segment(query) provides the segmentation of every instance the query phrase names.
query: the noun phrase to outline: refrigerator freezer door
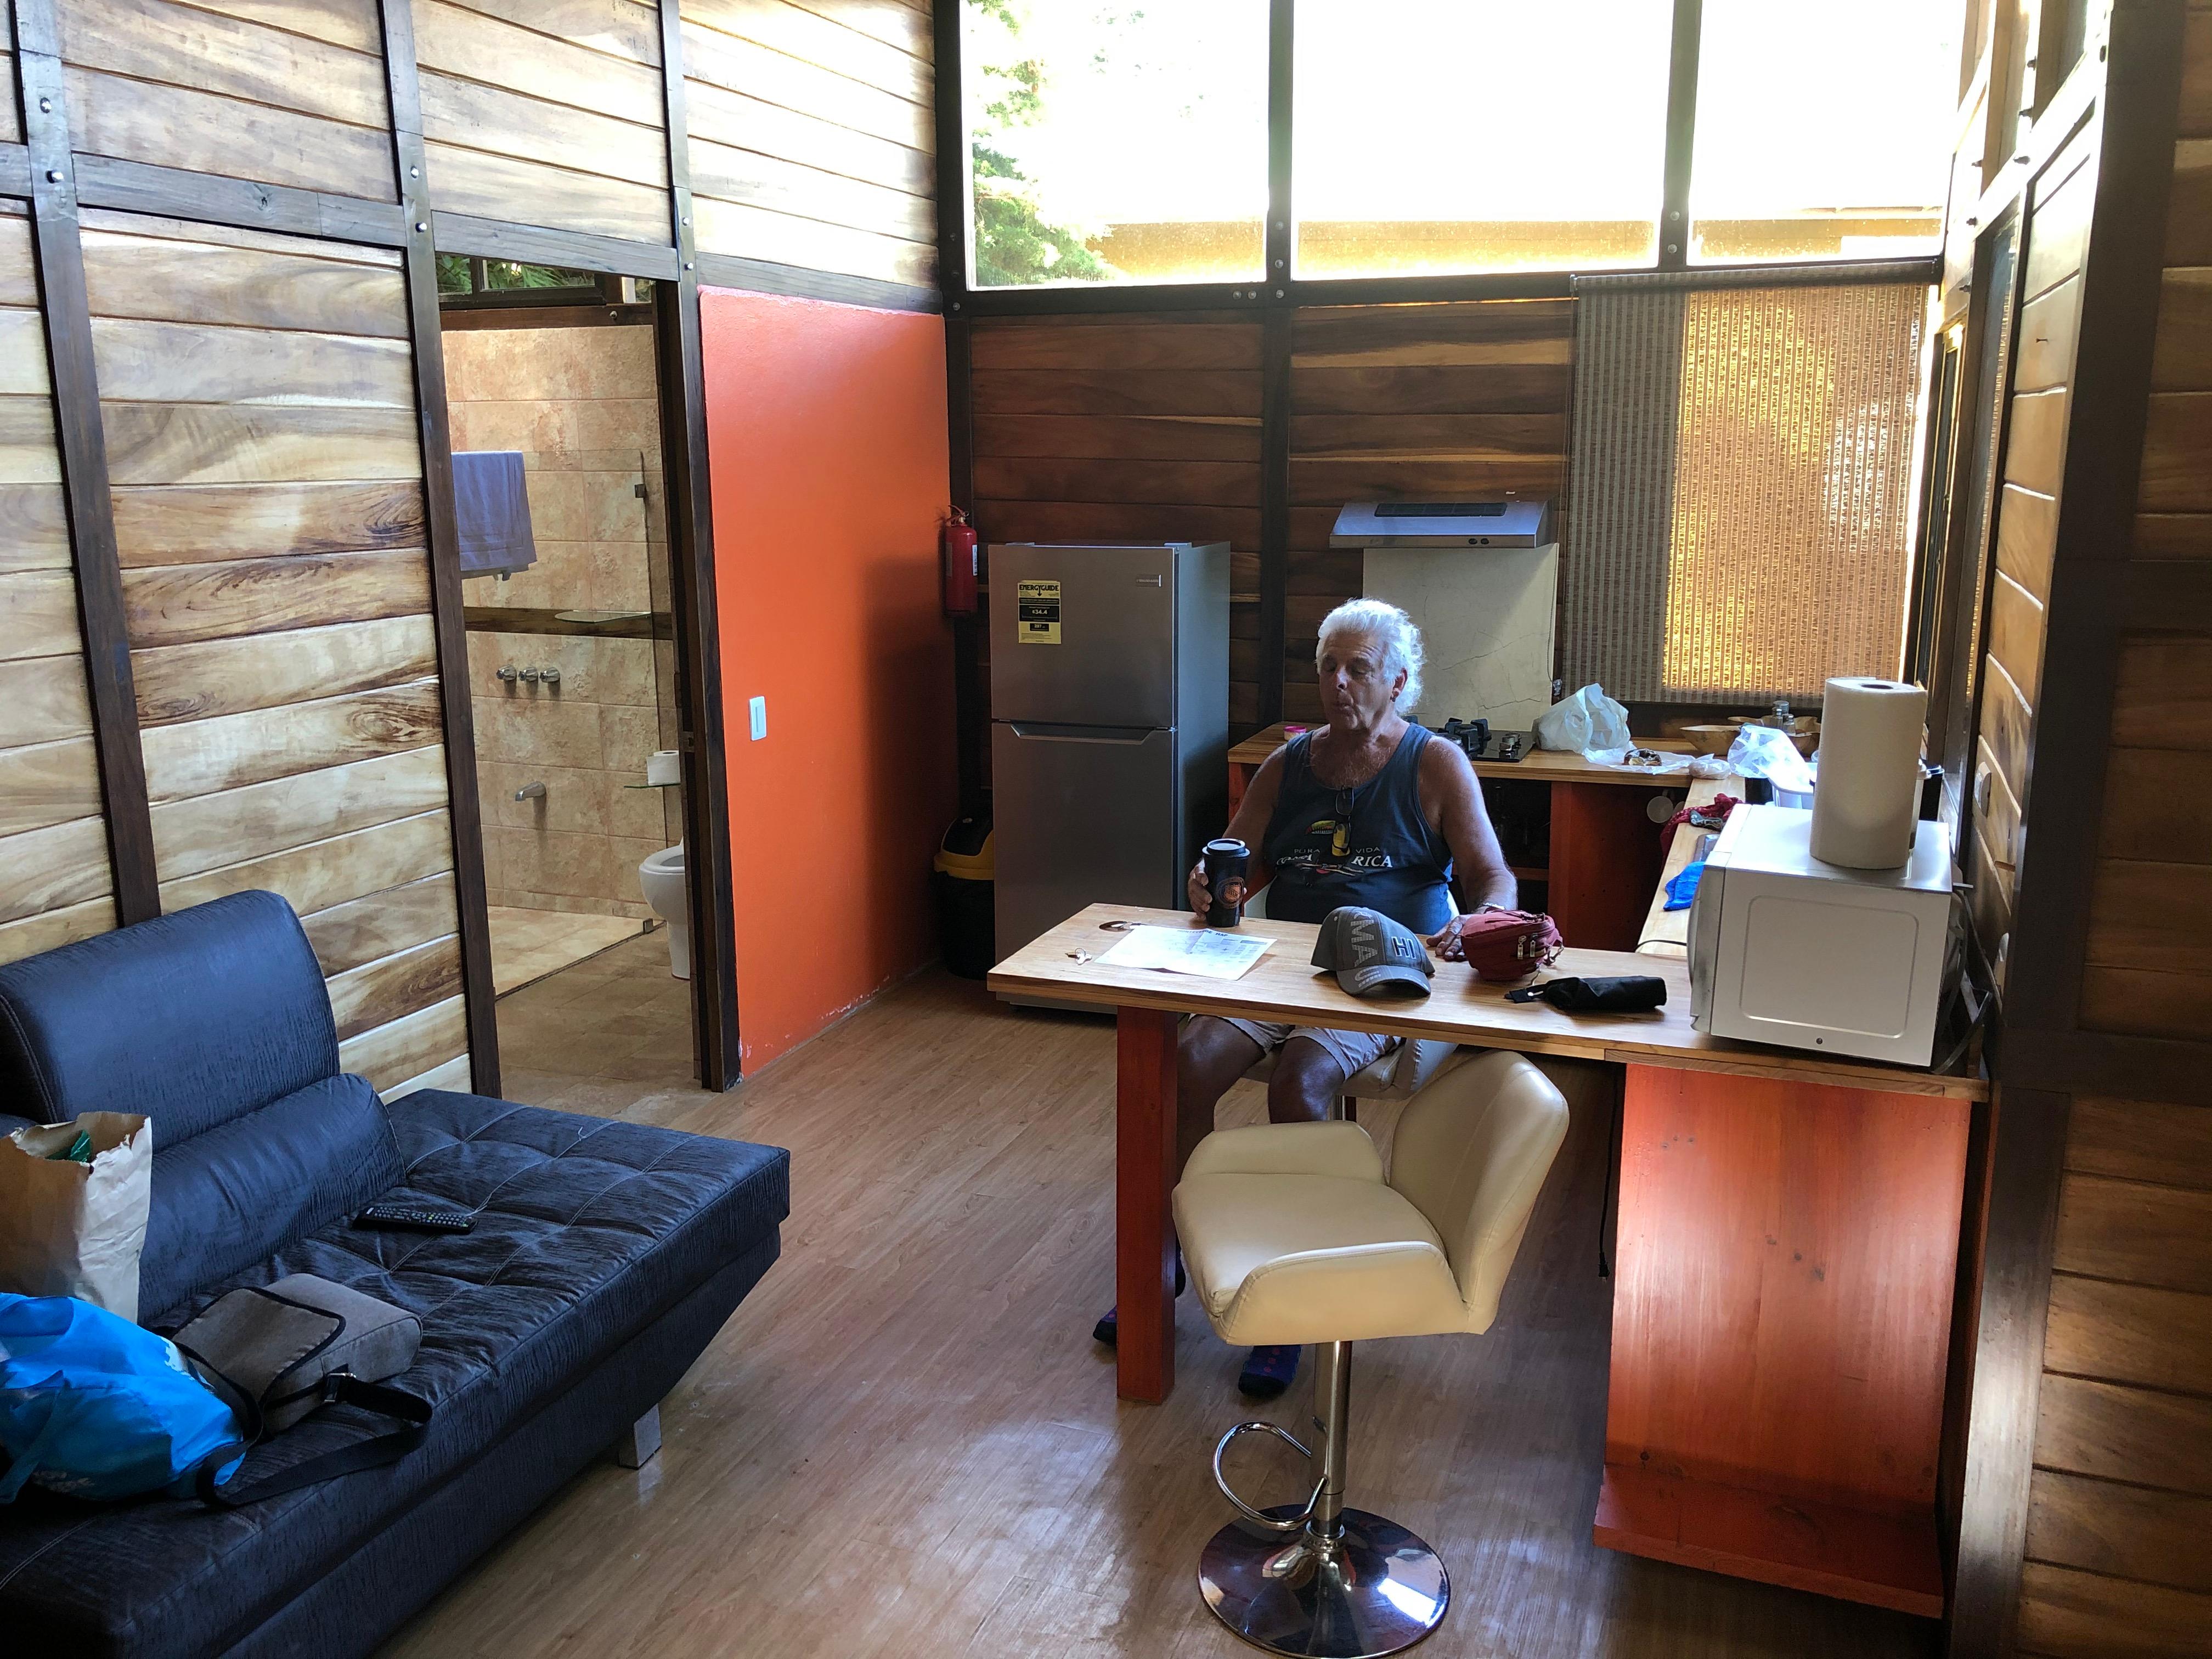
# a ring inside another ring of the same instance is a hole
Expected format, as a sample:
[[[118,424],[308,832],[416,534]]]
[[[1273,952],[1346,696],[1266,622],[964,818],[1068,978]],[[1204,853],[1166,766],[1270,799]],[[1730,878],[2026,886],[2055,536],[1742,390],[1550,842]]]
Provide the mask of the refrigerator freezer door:
[[[995,719],[1168,728],[1176,723],[1175,647],[1176,550],[1165,545],[1111,547],[1006,544],[990,549],[992,712]]]
[[[1175,799],[1177,749],[1175,732],[1138,728],[1081,727],[1003,720],[994,723],[992,758],[994,824],[996,941],[1000,961],[1091,902],[1107,902],[1152,906],[1181,906],[1183,872],[1177,866]]]

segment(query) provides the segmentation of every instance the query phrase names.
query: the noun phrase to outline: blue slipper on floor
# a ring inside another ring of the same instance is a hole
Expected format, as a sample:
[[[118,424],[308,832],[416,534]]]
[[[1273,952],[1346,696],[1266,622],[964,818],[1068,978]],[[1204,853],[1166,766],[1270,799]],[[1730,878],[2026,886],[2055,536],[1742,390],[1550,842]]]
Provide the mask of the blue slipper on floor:
[[[1094,1340],[1110,1347],[1116,1346],[1118,1334],[1117,1306],[1112,1309],[1096,1323],[1092,1334]],[[1186,1287],[1186,1278],[1181,1257],[1178,1253],[1174,1283],[1174,1292],[1178,1297]]]
[[[1295,1377],[1303,1348],[1297,1346],[1262,1346],[1252,1349],[1238,1379],[1238,1391],[1249,1398],[1265,1401],[1280,1396]]]

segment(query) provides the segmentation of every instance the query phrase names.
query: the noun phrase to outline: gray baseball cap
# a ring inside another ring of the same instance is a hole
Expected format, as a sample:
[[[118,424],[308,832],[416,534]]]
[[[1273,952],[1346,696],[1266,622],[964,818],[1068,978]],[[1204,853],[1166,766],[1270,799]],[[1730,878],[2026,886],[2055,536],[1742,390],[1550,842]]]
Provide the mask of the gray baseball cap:
[[[1435,967],[1420,938],[1412,931],[1372,908],[1346,906],[1332,910],[1322,922],[1311,962],[1316,966],[1334,973],[1342,989],[1356,996],[1408,999],[1429,996]]]

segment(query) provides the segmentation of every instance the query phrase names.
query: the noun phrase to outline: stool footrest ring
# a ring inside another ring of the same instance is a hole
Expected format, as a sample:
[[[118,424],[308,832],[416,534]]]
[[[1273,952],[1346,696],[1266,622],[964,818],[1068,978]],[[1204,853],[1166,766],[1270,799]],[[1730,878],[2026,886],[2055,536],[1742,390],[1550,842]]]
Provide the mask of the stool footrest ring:
[[[1226,1431],[1217,1443],[1212,1458],[1212,1474],[1220,1492],[1248,1522],[1271,1531],[1287,1534],[1302,1530],[1312,1516],[1325,1483],[1318,1480],[1305,1505],[1286,1519],[1254,1507],[1241,1498],[1230,1486],[1222,1468],[1222,1458],[1231,1443],[1241,1435],[1255,1432],[1269,1433],[1310,1460],[1313,1454],[1293,1436],[1276,1424],[1261,1419],[1237,1424]]]

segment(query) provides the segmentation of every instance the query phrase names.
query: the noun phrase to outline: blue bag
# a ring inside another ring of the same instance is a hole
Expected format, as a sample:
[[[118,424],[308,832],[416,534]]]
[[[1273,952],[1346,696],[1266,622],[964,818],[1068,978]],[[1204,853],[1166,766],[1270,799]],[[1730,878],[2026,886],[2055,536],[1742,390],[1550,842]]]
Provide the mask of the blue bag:
[[[1705,860],[1700,860],[1687,866],[1668,883],[1668,897],[1662,907],[1663,910],[1672,912],[1691,908],[1705,866]]]
[[[70,1497],[106,1501],[159,1492],[190,1496],[204,1467],[225,1479],[244,1458],[247,1443],[231,1407],[189,1370],[176,1345],[90,1303],[73,1297],[31,1297],[0,1292],[0,1447],[12,1462],[0,1475],[0,1503],[12,1501],[27,1481]]]

